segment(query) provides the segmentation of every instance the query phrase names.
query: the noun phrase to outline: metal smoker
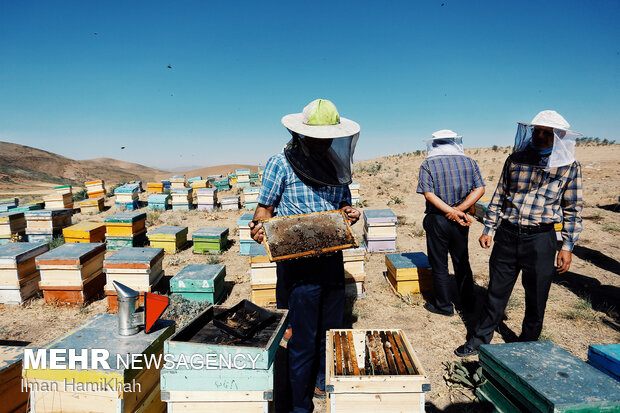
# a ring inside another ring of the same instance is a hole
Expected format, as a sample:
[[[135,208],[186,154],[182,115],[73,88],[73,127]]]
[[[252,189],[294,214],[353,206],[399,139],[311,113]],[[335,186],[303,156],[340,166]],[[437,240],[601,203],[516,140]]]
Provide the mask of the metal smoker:
[[[168,297],[146,292],[143,307],[139,307],[139,299],[140,293],[114,280],[113,285],[117,292],[118,314],[118,331],[121,336],[129,336],[137,334],[143,327],[148,334],[159,317],[165,310],[169,303]]]

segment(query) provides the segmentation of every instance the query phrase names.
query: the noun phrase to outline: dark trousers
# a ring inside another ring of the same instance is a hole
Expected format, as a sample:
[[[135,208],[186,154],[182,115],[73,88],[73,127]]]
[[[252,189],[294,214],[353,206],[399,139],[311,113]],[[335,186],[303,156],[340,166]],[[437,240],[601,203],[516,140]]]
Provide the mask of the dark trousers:
[[[436,308],[447,313],[453,313],[453,302],[459,307],[470,309],[473,304],[474,297],[473,286],[473,276],[468,257],[468,239],[469,227],[462,226],[455,222],[448,220],[445,216],[437,214],[427,214],[423,221],[423,226],[426,232],[427,246],[429,261],[432,268]],[[448,254],[450,254],[455,272],[455,278],[450,276],[448,268]],[[456,288],[457,295],[453,294]]]
[[[343,322],[345,298],[344,287],[344,269],[341,252],[332,255],[310,258],[305,258],[281,262],[277,267],[278,279],[282,278],[282,286],[287,286],[288,294],[289,323],[293,330],[293,334],[287,345],[290,391],[293,412],[312,412],[314,407],[312,401],[315,385],[324,391],[325,383],[325,336],[327,329],[342,328]]]
[[[555,231],[551,229],[545,232],[529,234],[525,233],[520,233],[515,229],[500,225],[494,239],[495,243],[489,263],[490,277],[486,300],[477,325],[468,341],[475,349],[481,345],[490,343],[494,333],[502,318],[508,301],[520,271],[522,271],[522,282],[525,292],[525,315],[523,320],[520,341],[533,341],[537,340],[542,330],[543,321],[546,304],[552,280],[556,270],[554,265],[557,243]]]

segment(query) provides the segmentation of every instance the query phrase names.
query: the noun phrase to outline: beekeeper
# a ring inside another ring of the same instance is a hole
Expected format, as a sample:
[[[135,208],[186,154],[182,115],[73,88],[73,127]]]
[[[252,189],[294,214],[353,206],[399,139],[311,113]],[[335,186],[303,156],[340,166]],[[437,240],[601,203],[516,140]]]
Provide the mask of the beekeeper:
[[[568,122],[556,111],[546,110],[537,114],[531,123],[519,123],[513,152],[506,161],[494,195],[489,204],[484,221],[485,228],[479,241],[482,248],[490,248],[493,235],[495,242],[489,264],[490,277],[486,300],[477,325],[468,341],[454,351],[457,355],[463,357],[477,354],[479,345],[491,342],[494,331],[500,322],[518,275],[522,271],[522,282],[525,292],[525,314],[519,339],[523,341],[536,341],[541,333],[546,303],[554,273],[565,273],[570,268],[572,251],[582,229],[581,211],[583,207],[581,166],[574,156],[576,139],[580,134],[570,131]],[[557,241],[553,225],[562,223],[562,246],[556,257]]]
[[[351,196],[348,185],[352,182],[352,165],[353,155],[361,127],[354,121],[340,117],[336,106],[328,100],[316,99],[306,106],[301,113],[290,114],[283,117],[281,122],[293,136],[282,152],[270,158],[265,167],[254,220],[267,218],[343,209],[353,225],[359,218],[359,211],[351,207]],[[287,348],[292,412],[313,412],[313,395],[325,398],[325,334],[328,329],[342,328],[345,302],[343,261],[341,252],[326,255],[277,262],[277,278],[276,295],[278,308],[288,308],[291,331],[286,332],[290,337]],[[263,239],[264,231],[261,224],[250,223],[251,233],[254,240],[260,243]]]

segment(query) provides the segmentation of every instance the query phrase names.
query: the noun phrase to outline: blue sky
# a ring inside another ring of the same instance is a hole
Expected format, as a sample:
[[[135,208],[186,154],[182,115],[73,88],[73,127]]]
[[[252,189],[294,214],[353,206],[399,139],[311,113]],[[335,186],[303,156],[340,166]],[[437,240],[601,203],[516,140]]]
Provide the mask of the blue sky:
[[[620,1],[386,1],[277,2],[237,1],[0,1],[0,139],[36,147],[77,159],[111,157],[161,168],[216,165],[226,163],[263,163],[290,138],[280,121],[283,115],[300,111],[310,100],[320,97],[334,101],[342,116],[358,121],[363,129],[355,156],[358,160],[423,149],[422,140],[438,129],[452,129],[463,135],[465,146],[478,147],[512,144],[517,121],[528,121],[541,109],[556,109],[580,133],[620,140]]]

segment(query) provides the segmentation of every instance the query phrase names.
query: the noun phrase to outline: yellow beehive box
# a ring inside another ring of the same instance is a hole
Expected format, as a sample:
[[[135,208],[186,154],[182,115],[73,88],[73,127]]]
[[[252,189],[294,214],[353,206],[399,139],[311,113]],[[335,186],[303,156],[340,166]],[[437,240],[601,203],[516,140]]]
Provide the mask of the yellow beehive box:
[[[106,227],[104,223],[84,221],[63,229],[63,235],[67,243],[101,243],[105,241],[105,237]]]
[[[417,253],[410,253],[388,254],[386,256],[387,278],[397,292],[404,295],[409,294],[418,294],[432,290],[433,286],[432,271],[426,254],[419,252]]]
[[[164,226],[148,232],[147,236],[151,247],[159,248],[163,248],[166,253],[175,253],[183,248],[187,243],[188,227],[176,226]]]
[[[147,194],[158,194],[163,192],[163,186],[164,186],[162,182],[157,182],[153,183],[147,183]]]
[[[251,301],[256,304],[262,307],[272,306],[276,305],[276,284],[251,284]]]

